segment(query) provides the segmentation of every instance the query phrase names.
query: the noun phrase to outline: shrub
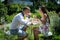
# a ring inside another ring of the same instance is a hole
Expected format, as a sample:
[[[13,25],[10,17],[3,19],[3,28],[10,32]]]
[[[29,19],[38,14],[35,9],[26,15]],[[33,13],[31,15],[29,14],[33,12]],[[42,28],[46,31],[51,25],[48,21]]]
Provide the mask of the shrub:
[[[50,18],[50,25],[52,28],[54,33],[55,31],[56,35],[58,33],[59,35],[60,31],[59,33],[60,29],[60,18],[56,12],[54,11],[52,12],[48,12],[48,14]]]
[[[4,32],[3,28],[1,29],[0,30],[0,40],[4,40]]]
[[[13,15],[6,15],[5,18],[6,22],[8,23],[12,22],[13,18],[16,14],[11,14]]]
[[[5,17],[7,13],[7,7],[2,3],[0,3],[0,24],[2,24],[1,21],[1,17]]]
[[[54,1],[56,0],[52,1],[54,0],[48,0],[47,4],[46,1],[47,0],[40,0],[36,1],[36,0],[34,2],[34,7],[37,8],[38,8],[38,6],[42,5],[46,6],[46,8],[50,11],[55,10],[53,11],[59,12],[60,11],[59,8],[60,10],[60,5],[59,5]]]
[[[21,9],[25,6],[18,4],[12,4],[14,3],[7,5],[8,9],[8,15],[10,15],[14,13],[18,13],[19,12],[23,10]]]
[[[59,10],[59,5],[57,5],[57,4],[53,2],[54,3],[51,2],[46,3],[45,5],[49,11],[55,10],[55,12],[58,8]]]
[[[2,2],[0,5],[0,17],[6,15],[7,13],[7,8]]]

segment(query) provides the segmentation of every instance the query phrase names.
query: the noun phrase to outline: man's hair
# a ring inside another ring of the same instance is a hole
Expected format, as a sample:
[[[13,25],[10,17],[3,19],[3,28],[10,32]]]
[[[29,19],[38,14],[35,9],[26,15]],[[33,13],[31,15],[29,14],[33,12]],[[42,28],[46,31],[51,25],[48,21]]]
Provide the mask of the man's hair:
[[[23,11],[27,9],[27,10],[31,10],[30,9],[29,7],[25,7],[24,6]]]

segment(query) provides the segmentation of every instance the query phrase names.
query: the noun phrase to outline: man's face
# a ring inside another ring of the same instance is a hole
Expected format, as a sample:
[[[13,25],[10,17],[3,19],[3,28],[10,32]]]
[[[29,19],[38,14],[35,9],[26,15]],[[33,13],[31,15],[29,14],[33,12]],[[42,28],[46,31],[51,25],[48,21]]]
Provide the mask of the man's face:
[[[27,16],[31,15],[30,14],[30,10],[26,9],[25,11],[24,9],[24,14]]]

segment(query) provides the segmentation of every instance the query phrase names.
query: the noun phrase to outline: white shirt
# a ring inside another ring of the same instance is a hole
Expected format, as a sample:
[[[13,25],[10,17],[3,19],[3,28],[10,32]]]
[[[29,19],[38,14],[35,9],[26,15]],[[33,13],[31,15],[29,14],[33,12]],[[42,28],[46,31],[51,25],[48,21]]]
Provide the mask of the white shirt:
[[[21,27],[28,23],[29,22],[29,18],[27,16],[25,20],[22,14],[23,13],[20,13],[18,14],[14,17],[10,26],[10,29],[15,29],[21,26]]]

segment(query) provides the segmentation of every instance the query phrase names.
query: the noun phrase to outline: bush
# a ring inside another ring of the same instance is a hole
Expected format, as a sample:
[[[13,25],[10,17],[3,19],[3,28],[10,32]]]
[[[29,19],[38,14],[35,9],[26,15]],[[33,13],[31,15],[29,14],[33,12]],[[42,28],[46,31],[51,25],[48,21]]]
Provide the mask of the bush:
[[[14,3],[7,5],[8,9],[8,15],[10,15],[14,13],[18,13],[19,12],[23,10],[21,9],[25,6],[18,4],[12,4]]]
[[[36,10],[35,16],[36,15],[40,20],[42,16],[39,10]]]
[[[48,0],[47,4],[46,1],[47,0],[40,0],[36,1],[36,0],[34,2],[34,7],[37,8],[38,8],[38,6],[42,5],[46,6],[46,8],[50,11],[55,10],[53,11],[59,12],[60,11],[59,8],[60,10],[60,5],[59,5],[54,1],[56,0],[52,1],[54,0]]]
[[[2,2],[0,5],[0,17],[6,15],[7,13],[7,8]]]
[[[1,23],[1,17],[5,17],[7,13],[7,7],[2,3],[0,3],[0,25]]]
[[[46,3],[45,5],[49,11],[55,10],[55,11],[59,9],[60,6],[53,2],[54,3],[51,2]]]
[[[0,40],[4,40],[4,32],[3,28],[1,29],[0,30]]]
[[[53,32],[57,33],[55,34],[60,34],[59,30],[60,32],[60,18],[56,12],[54,11],[52,12],[48,12],[48,14],[50,18],[50,25],[52,28]]]
[[[11,14],[13,15],[6,15],[5,17],[6,23],[8,23],[12,22],[13,18],[16,14]]]

